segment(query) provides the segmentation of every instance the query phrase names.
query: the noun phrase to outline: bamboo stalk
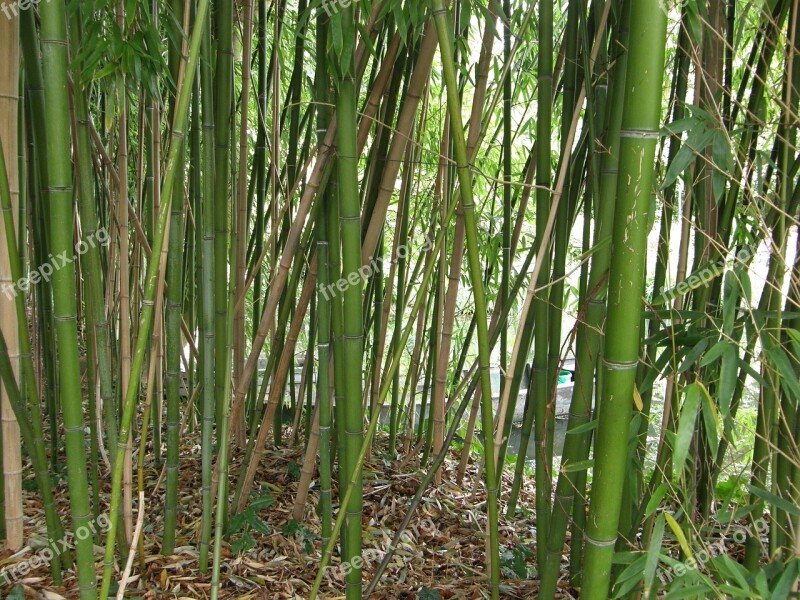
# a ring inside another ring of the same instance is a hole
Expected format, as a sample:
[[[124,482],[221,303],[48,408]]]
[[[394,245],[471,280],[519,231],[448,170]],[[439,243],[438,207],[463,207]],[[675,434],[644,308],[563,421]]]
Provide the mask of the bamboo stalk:
[[[48,177],[50,230],[49,234],[50,250],[56,255],[65,253],[71,258],[73,247],[74,208],[72,198],[72,176],[70,160],[70,141],[68,100],[65,92],[67,88],[67,36],[64,6],[58,3],[52,3],[41,7],[42,29],[41,39],[45,97],[50,115],[56,117],[48,130]],[[59,393],[62,408],[67,456],[70,505],[74,531],[88,527],[90,519],[90,506],[86,468],[84,424],[79,366],[76,303],[75,268],[70,262],[53,273],[53,309],[58,357]],[[91,537],[76,542],[77,573],[81,600],[93,600],[96,596],[96,581]]]
[[[20,431],[8,397],[8,391],[4,389],[0,391],[0,413],[2,421],[3,469],[5,536],[8,548],[13,551],[19,550],[23,544],[22,465]],[[7,57],[0,68],[0,141],[3,155],[12,157],[17,155],[18,127],[17,117],[19,101],[19,19],[0,20],[0,37],[3,55]],[[8,353],[16,377],[20,369],[20,351],[19,326],[14,299],[17,294],[4,293],[0,301],[0,329],[7,342]],[[16,281],[12,275],[12,266],[7,243],[0,243],[0,288],[15,292]],[[16,161],[11,161],[6,167],[11,213],[16,223],[19,202],[19,179]],[[14,229],[10,230],[3,228],[5,238],[14,238]]]
[[[162,265],[166,258],[164,239],[169,230],[168,219],[172,194],[176,184],[175,176],[181,147],[195,73],[197,68],[209,1],[200,0],[197,8],[196,21],[190,39],[188,59],[182,63],[177,89],[175,115],[161,196],[164,200],[159,212],[152,250],[152,259],[148,265],[140,331],[132,363],[132,375],[126,397],[127,401],[121,422],[119,439],[127,440],[135,410],[144,358],[154,320],[154,301],[158,280],[163,277]],[[123,463],[118,457],[114,464],[109,519],[109,528],[107,536],[101,600],[107,600],[110,583],[117,526]]]
[[[466,233],[468,258],[477,318],[482,394],[482,427],[485,438],[485,472],[486,476],[489,549],[487,559],[489,570],[489,585],[491,596],[496,599],[499,594],[499,582],[500,570],[497,531],[497,495],[492,432],[492,411],[489,363],[488,328],[486,317],[486,308],[479,254],[471,176],[458,95],[450,34],[449,13],[441,0],[433,0],[433,17],[436,25],[442,57],[455,154],[457,164]]]
[[[639,334],[641,322],[647,228],[647,216],[653,185],[653,160],[658,139],[667,19],[656,0],[648,0],[632,4],[629,49],[621,130],[619,171],[609,280],[605,346],[602,372],[603,390],[599,405],[599,422],[595,448],[594,473],[586,539],[585,569],[581,594],[588,599],[607,597],[622,496],[628,436],[633,400],[633,391],[641,341]]]

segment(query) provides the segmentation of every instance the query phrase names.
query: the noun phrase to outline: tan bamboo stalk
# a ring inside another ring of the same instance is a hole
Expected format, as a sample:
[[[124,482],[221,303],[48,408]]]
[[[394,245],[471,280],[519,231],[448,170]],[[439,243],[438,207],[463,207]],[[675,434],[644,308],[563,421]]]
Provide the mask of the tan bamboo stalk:
[[[397,252],[400,238],[399,234],[394,237],[388,283],[383,293],[381,314],[374,317],[381,319],[378,337],[375,341],[376,347],[374,353],[375,357],[371,381],[371,389],[369,395],[365,392],[364,397],[366,402],[369,397],[372,407],[377,407],[378,398],[382,373],[386,370],[390,361],[389,357],[386,358],[386,364],[382,370],[381,366],[384,362],[384,356],[388,326],[392,303],[392,297],[397,264]],[[391,52],[392,63],[385,59],[376,78],[376,85],[380,77],[385,77],[387,83],[395,65],[394,60],[399,43],[399,35],[396,34],[393,39],[387,52],[387,56]],[[390,135],[388,122],[393,116],[387,115],[391,102],[384,102],[380,123],[376,129],[380,136]],[[359,125],[359,137],[367,122],[363,117]],[[373,161],[370,178],[376,177],[376,163]],[[400,198],[402,198],[407,179],[405,176],[401,185]],[[373,158],[378,161],[377,154]],[[385,162],[381,161],[381,168]],[[400,208],[398,214],[398,223],[399,217]]]
[[[281,355],[277,366],[275,379],[272,383],[266,409],[258,433],[253,454],[242,477],[244,477],[236,509],[237,513],[243,511],[247,503],[250,491],[259,463],[263,456],[266,448],[266,441],[278,402],[280,401],[289,364],[304,320],[305,312],[314,293],[317,273],[316,256],[310,261],[309,269]]]
[[[236,422],[241,411],[266,338],[272,327],[279,300],[288,279],[290,268],[311,206],[317,197],[319,190],[324,187],[329,170],[336,133],[336,118],[333,116],[316,161],[305,185],[292,225],[289,230],[280,260],[269,284],[269,292],[260,323],[254,337],[249,355],[239,381],[236,381],[236,390],[231,411],[232,422]],[[381,86],[376,85],[365,113],[362,118],[362,123],[371,123],[379,105],[378,101],[389,81],[389,71],[381,80]],[[244,302],[244,295],[251,285],[273,239],[279,229],[275,227],[271,232],[262,255],[247,280],[242,293],[237,299],[237,305]],[[363,136],[359,130],[358,145],[360,154],[366,141],[369,128],[365,126]],[[289,197],[295,194],[306,174],[304,169],[300,174]]]
[[[307,385],[314,385],[307,380],[313,376],[311,375],[313,367],[314,353],[313,351],[314,345],[309,344],[305,354],[301,376],[298,386],[298,398],[303,398]],[[295,437],[294,443],[297,443],[297,436],[300,426],[300,420],[302,415],[304,403],[298,401],[292,423],[292,427]]]
[[[365,145],[379,107],[381,99],[390,80],[391,71],[400,41],[399,36],[395,36],[387,51],[382,68],[375,80],[361,117],[357,139],[360,153]],[[336,119],[333,115],[331,121],[331,125],[325,135],[324,141],[315,162],[313,150],[310,154],[303,168],[298,171],[297,179],[287,197],[292,198],[305,182],[308,176],[309,182],[304,185],[301,206],[304,201],[313,200],[319,187],[319,179],[322,178],[330,156],[329,150],[334,139]],[[275,236],[280,232],[280,228],[272,228],[261,255],[257,259],[251,272],[247,277],[242,292],[237,295],[236,307],[243,305],[246,294],[252,285],[274,241]],[[290,207],[289,203],[284,203],[278,215],[278,220],[282,219]],[[309,184],[317,179],[317,187],[310,193]],[[314,165],[310,175],[308,175],[308,167]]]
[[[425,324],[427,309],[427,297],[423,302],[417,317],[417,327],[415,333],[415,344],[412,354],[408,379],[406,386],[409,391],[409,425],[406,431],[406,436],[404,442],[404,449],[407,454],[414,439],[414,428],[416,415],[415,410],[415,404],[416,400],[415,395],[420,368]]]
[[[426,434],[425,451],[422,459],[423,463],[427,463],[429,443],[433,457],[439,454],[444,437],[444,422],[445,416],[444,385],[439,386],[442,394],[436,394],[436,379],[439,373],[443,371],[442,384],[446,381],[448,356],[440,354],[445,345],[443,323],[445,319],[446,281],[449,274],[447,266],[447,239],[449,232],[446,228],[443,233],[445,240],[439,252],[436,285],[436,295],[434,320],[431,338],[429,344],[433,353],[432,376],[434,387],[431,393],[431,421],[427,426],[431,428]],[[439,153],[439,165],[434,190],[433,206],[439,208],[441,223],[443,228],[447,209],[441,199],[448,189],[448,176],[449,134],[450,128],[449,115],[445,115]],[[441,471],[437,470],[434,477],[435,484],[441,483]],[[447,343],[447,350],[449,355],[449,343]]]
[[[324,147],[321,151],[314,169],[311,174],[298,207],[298,211],[288,233],[281,258],[269,284],[269,291],[260,322],[252,343],[251,350],[240,378],[237,382],[230,418],[234,423],[239,417],[239,412],[243,410],[250,383],[255,373],[261,351],[274,322],[279,299],[286,284],[294,257],[300,242],[301,233],[312,204],[329,173],[329,160],[332,153],[333,142],[335,135],[335,125],[333,121],[325,138]]]
[[[3,387],[0,393],[0,409],[2,422],[4,491],[4,507],[7,547],[13,551],[20,549],[24,541],[23,524],[21,439],[19,428],[10,403],[7,390]],[[5,157],[17,157],[18,132],[19,76],[19,18],[0,19],[0,50],[3,58],[0,62],[0,143]],[[13,294],[1,293],[0,298],[0,329],[7,343],[9,357],[16,377],[19,373],[20,362],[19,351],[19,328]],[[9,235],[2,228],[3,237],[0,241],[0,290],[15,290],[5,235]],[[17,162],[11,158],[6,163],[13,216],[16,223],[19,203],[19,179]]]
[[[243,6],[243,39],[241,99],[241,115],[239,131],[239,165],[237,187],[237,214],[232,239],[237,255],[236,263],[237,267],[236,273],[232,274],[237,297],[243,292],[247,267],[245,258],[248,239],[248,181],[249,169],[247,168],[248,144],[250,138],[248,121],[249,111],[249,102],[252,74],[251,67],[253,27],[253,0],[245,0]],[[243,303],[234,307],[233,318],[233,382],[238,382],[244,365],[245,343],[245,308]],[[243,410],[240,418],[231,421],[231,435],[233,439],[243,440],[245,436],[245,421]],[[277,162],[273,153],[273,163]],[[278,180],[273,174],[273,182]],[[273,76],[277,81],[277,73]]]
[[[319,402],[317,402],[313,414],[311,431],[306,449],[296,496],[293,508],[292,518],[297,521],[301,521],[303,518],[306,501],[315,470],[320,439],[319,416]]]
[[[381,327],[379,339],[377,341],[376,356],[373,372],[371,392],[371,405],[377,407],[378,398],[380,390],[380,385],[382,374],[389,368],[390,358],[388,355],[384,365],[384,356],[387,336],[388,325],[392,304],[392,298],[394,287],[394,278],[396,277],[397,257],[400,236],[396,235],[394,238],[391,263],[389,272],[388,283],[384,295],[381,314]],[[382,371],[380,367],[382,363],[384,366]]]
[[[371,86],[370,93],[361,116],[357,135],[358,147],[363,148],[367,138],[375,123],[373,122],[377,113],[394,69],[397,53],[400,47],[400,36],[395,34],[388,46],[380,68]],[[382,123],[387,122],[382,118]]]
[[[372,216],[362,246],[362,264],[368,264],[372,259],[383,229],[388,208],[396,188],[396,182],[407,144],[412,137],[417,111],[422,95],[423,90],[428,82],[432,63],[438,43],[433,23],[429,22],[426,26],[420,46],[417,61],[412,74],[404,101],[396,124],[395,131],[387,157],[384,171]]]

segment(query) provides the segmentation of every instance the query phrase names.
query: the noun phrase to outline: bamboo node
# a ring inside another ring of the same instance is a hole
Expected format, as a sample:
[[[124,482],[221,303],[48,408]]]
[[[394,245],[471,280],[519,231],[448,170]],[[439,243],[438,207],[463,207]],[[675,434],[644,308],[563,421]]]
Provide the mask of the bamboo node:
[[[615,546],[617,540],[617,536],[610,540],[598,540],[593,538],[589,535],[585,533],[584,536],[586,542],[596,547],[602,548]]]
[[[660,139],[661,135],[658,130],[627,129],[620,131],[620,137],[623,138],[633,139],[652,140]]]
[[[624,371],[638,368],[638,359],[634,361],[628,362],[613,362],[603,358],[603,364],[608,370],[617,371]]]

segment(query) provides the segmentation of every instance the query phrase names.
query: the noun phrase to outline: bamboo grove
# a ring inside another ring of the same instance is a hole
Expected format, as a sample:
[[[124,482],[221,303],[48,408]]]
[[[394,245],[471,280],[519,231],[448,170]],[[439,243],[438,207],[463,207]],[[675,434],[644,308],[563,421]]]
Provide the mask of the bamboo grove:
[[[297,593],[304,597],[394,597],[401,584],[416,592],[422,582],[391,580],[392,555],[426,495],[450,482],[469,483],[479,520],[482,558],[472,597],[504,597],[513,587],[507,535],[525,515],[534,514],[536,598],[789,597],[800,581],[800,188],[800,0],[358,0],[72,0],[0,2],[0,201],[0,373],[2,385],[2,529],[9,555],[23,549],[33,534],[54,542],[76,533],[71,550],[49,554],[47,578],[82,600],[146,593],[159,585],[148,568],[143,539],[154,535],[162,557],[190,545],[210,598],[234,598],[233,560],[252,549],[231,543],[240,523],[275,510],[259,468],[280,448],[297,448],[301,456],[291,522],[314,531]],[[414,476],[415,488],[379,564],[361,561],[371,518],[377,465]],[[712,553],[715,538],[743,531],[740,547]],[[565,411],[556,410],[564,372],[572,379]],[[33,501],[44,518],[35,533],[26,514]],[[332,565],[349,565],[341,581],[325,577]]]

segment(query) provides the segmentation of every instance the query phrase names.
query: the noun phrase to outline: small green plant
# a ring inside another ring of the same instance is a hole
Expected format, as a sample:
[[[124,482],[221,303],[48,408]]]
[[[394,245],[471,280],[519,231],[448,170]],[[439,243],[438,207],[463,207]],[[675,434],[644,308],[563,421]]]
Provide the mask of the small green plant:
[[[299,464],[293,461],[288,464],[287,474],[290,479],[295,480],[299,480],[301,475],[301,468]]]
[[[238,514],[231,518],[229,525],[229,533],[232,539],[231,544],[231,552],[236,555],[251,550],[256,546],[256,542],[250,532],[254,530],[264,535],[268,535],[271,532],[268,526],[258,515],[258,511],[275,503],[273,496],[262,496],[253,501],[243,512]]]
[[[313,543],[318,537],[317,535],[302,524],[292,519],[285,524],[281,532],[286,536],[295,536],[299,539],[303,546],[304,552],[309,553],[313,550]]]
[[[518,544],[505,550],[501,554],[500,558],[502,571],[508,576],[515,576],[520,579],[530,579],[534,574],[533,569],[528,566],[528,560],[532,558],[533,554],[527,544]]]

